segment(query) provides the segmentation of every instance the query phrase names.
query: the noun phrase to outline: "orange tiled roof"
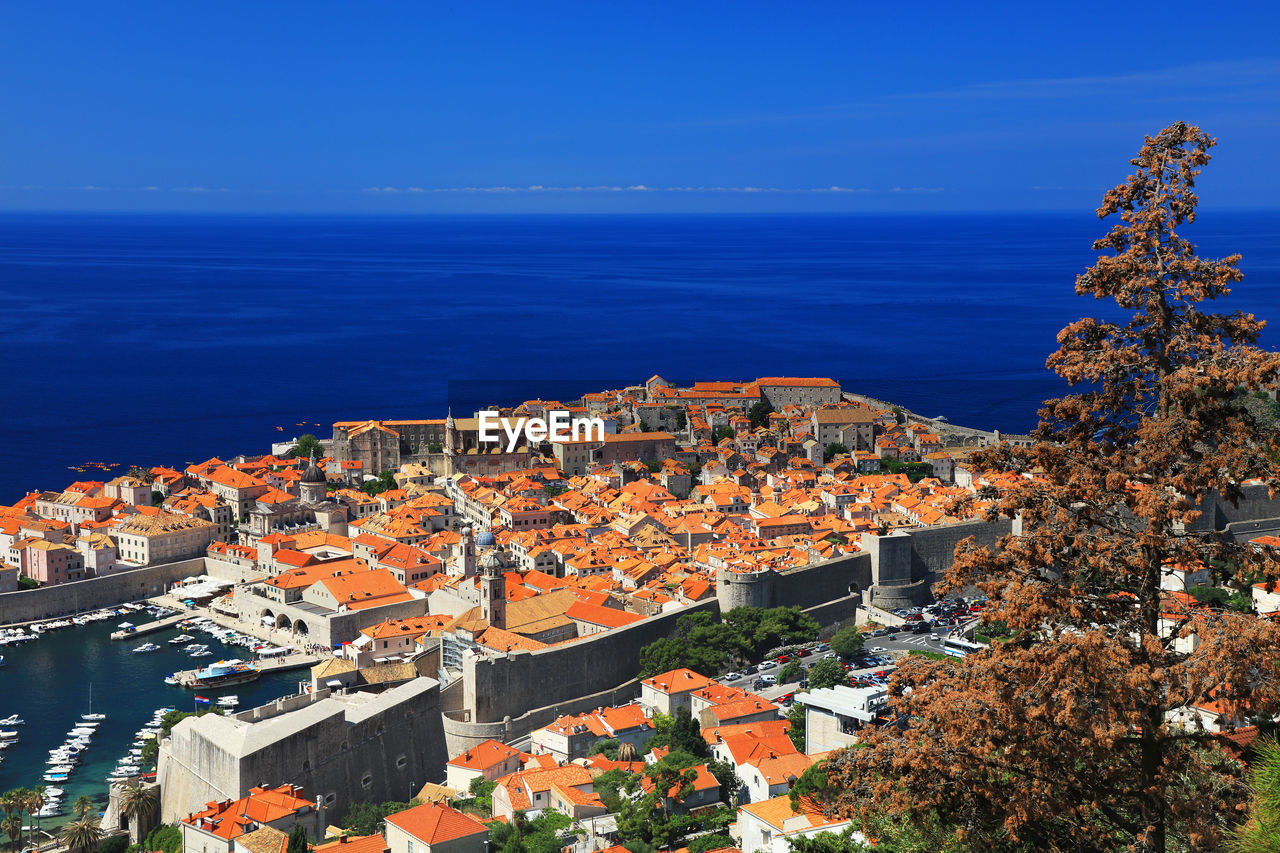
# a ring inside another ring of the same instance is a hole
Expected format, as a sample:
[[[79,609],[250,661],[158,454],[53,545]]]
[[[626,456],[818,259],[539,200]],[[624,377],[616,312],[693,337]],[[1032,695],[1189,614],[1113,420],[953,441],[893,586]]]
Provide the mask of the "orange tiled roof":
[[[430,845],[437,844],[481,833],[488,834],[488,829],[477,819],[452,808],[435,803],[428,803],[387,816],[386,822],[396,826],[423,843]]]

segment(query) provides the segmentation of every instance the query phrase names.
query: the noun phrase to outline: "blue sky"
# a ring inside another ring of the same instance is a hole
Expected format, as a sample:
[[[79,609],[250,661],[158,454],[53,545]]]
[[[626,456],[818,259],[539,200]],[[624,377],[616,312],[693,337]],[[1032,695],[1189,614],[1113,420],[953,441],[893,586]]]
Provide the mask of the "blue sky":
[[[1280,15],[1274,4],[1062,4],[649,2],[645,3],[150,3],[7,3],[0,7],[0,209],[456,212],[951,210],[1095,207],[1103,190],[1121,179],[1143,136],[1178,118],[1199,124],[1221,141],[1203,189],[1206,203],[1222,207],[1272,206],[1280,195]]]

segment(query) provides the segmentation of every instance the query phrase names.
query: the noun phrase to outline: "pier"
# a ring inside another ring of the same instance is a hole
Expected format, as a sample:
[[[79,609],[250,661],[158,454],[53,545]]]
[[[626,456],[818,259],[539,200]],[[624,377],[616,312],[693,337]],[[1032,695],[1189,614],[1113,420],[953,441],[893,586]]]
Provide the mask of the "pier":
[[[110,634],[111,640],[124,640],[143,636],[175,626],[192,617],[187,613],[180,613],[153,622],[140,625],[129,631],[121,630],[115,631]]]
[[[263,675],[314,666],[322,660],[320,656],[312,654],[295,654],[280,658],[255,662],[256,673],[251,680],[255,680]],[[180,685],[192,689],[196,689],[195,677],[200,668],[175,672],[174,676]],[[219,689],[215,685],[207,689]]]

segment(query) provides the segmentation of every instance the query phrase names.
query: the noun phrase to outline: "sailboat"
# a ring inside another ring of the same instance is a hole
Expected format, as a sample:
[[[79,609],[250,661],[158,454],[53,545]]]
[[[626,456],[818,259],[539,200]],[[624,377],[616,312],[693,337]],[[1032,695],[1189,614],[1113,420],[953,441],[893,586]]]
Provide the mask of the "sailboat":
[[[101,713],[92,713],[92,681],[89,686],[89,699],[88,704],[89,712],[85,714],[81,715],[81,720],[90,721],[100,721],[106,719],[106,715]]]

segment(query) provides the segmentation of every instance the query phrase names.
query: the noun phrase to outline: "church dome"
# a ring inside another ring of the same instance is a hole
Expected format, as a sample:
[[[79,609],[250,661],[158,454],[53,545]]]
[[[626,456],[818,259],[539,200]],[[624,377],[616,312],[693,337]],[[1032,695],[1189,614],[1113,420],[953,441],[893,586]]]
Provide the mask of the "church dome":
[[[496,544],[496,540],[492,531],[486,528],[478,533],[476,537],[475,544],[477,548],[484,547],[491,547]]]
[[[480,567],[483,569],[500,569],[504,567],[503,561],[496,550],[490,550],[480,559]]]
[[[326,480],[325,473],[317,466],[314,456],[312,456],[308,465],[303,472],[301,480],[302,484],[325,484]]]

